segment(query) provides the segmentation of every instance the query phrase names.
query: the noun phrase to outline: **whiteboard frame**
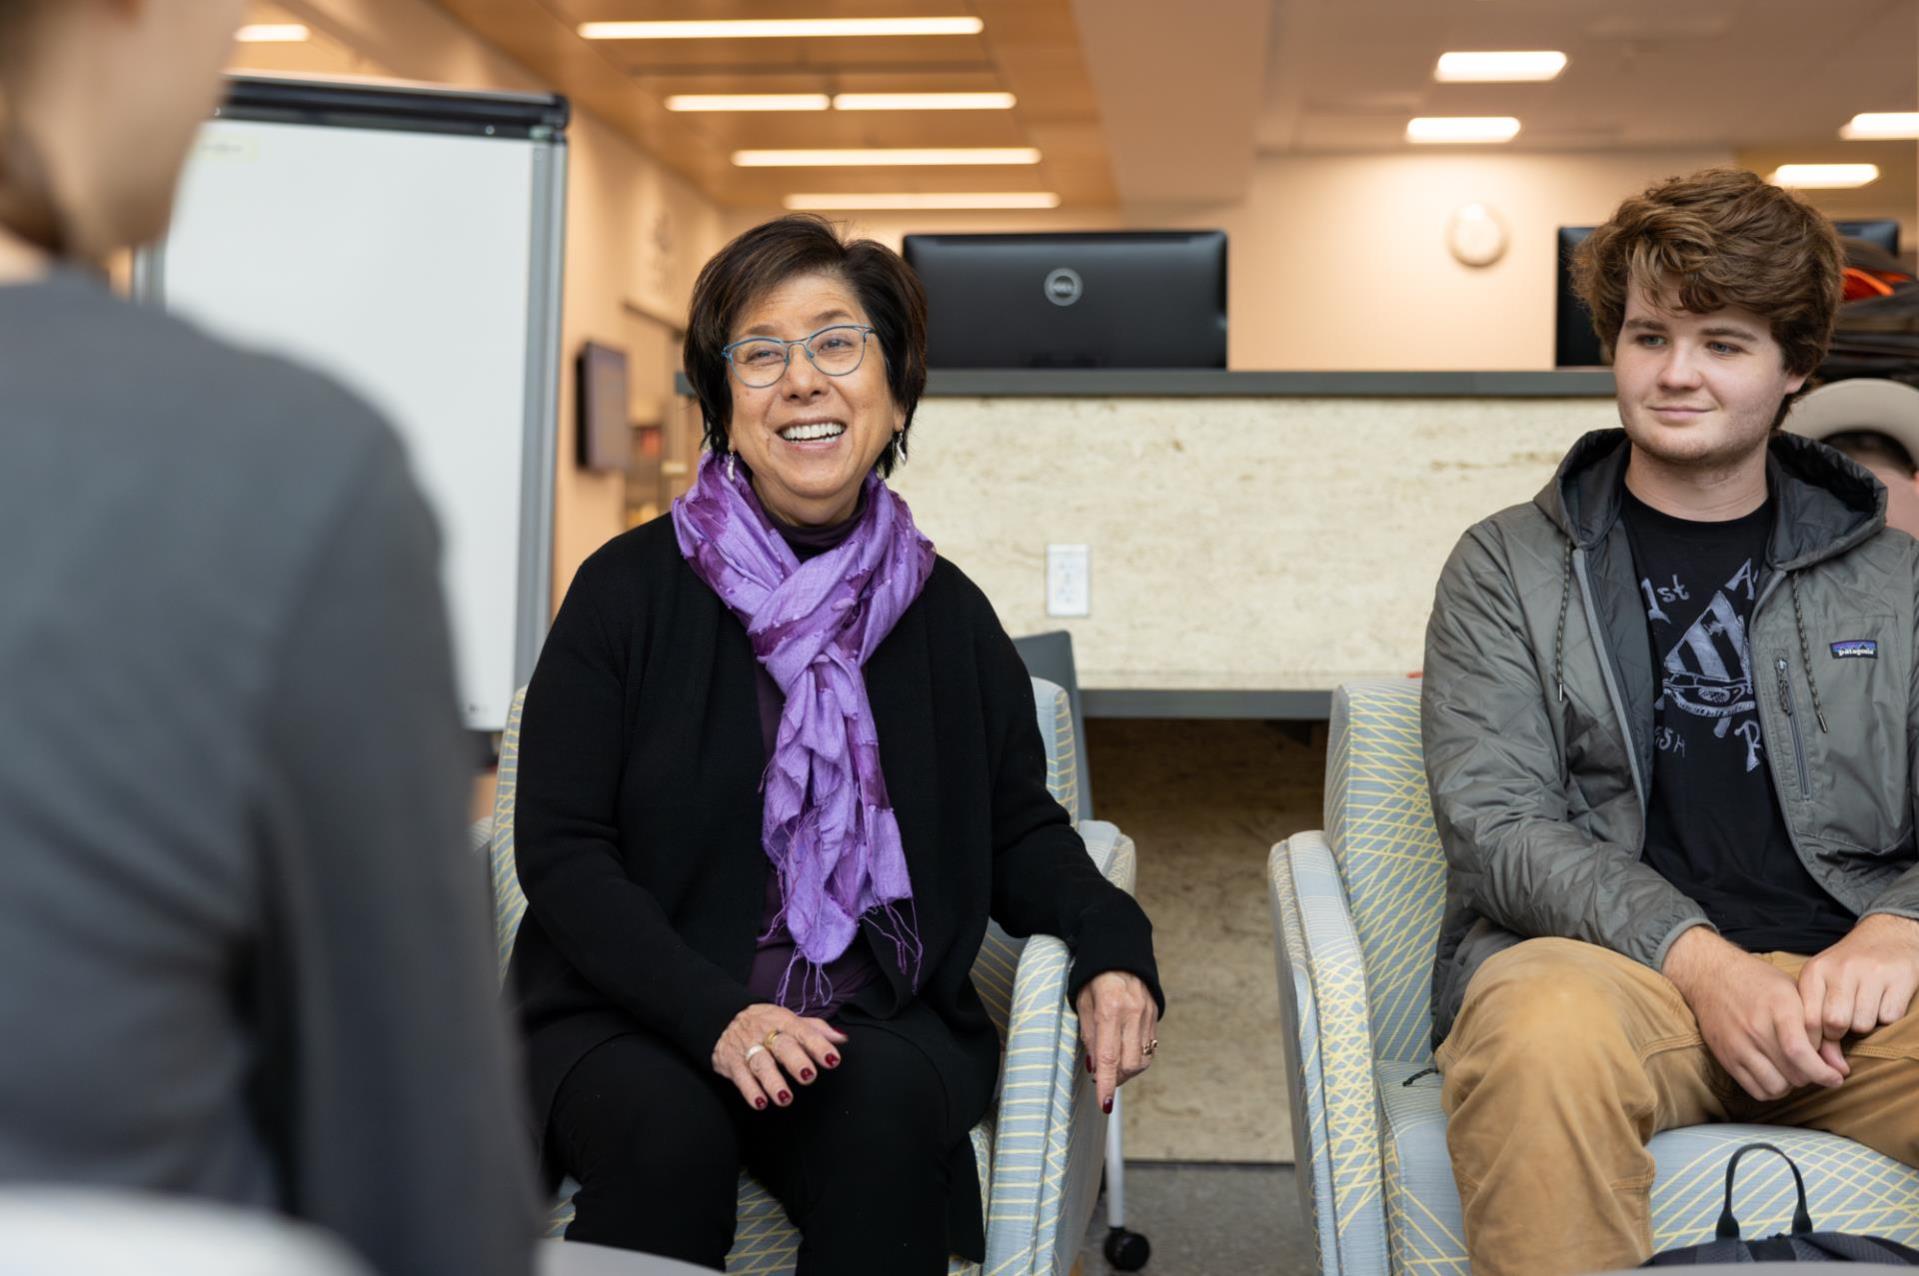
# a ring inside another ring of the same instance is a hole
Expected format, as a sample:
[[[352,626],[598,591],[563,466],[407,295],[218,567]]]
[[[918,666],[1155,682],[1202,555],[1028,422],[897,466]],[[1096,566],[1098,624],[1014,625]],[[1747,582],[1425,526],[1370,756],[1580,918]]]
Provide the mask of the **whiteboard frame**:
[[[563,310],[569,106],[561,95],[472,91],[394,81],[229,75],[228,94],[213,118],[288,126],[398,130],[534,141],[527,308],[524,422],[513,653],[515,688],[528,682],[550,624]],[[133,297],[142,304],[166,309],[166,242],[164,238],[138,251],[133,264]],[[498,733],[505,720],[466,723],[471,730]]]

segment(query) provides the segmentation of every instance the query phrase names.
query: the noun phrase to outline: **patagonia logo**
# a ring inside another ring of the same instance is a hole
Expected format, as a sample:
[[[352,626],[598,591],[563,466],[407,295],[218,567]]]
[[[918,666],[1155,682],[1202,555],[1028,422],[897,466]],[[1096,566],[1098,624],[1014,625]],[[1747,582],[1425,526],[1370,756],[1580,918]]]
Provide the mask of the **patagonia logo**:
[[[1877,642],[1872,640],[1851,640],[1831,643],[1830,648],[1832,656],[1841,659],[1858,658],[1867,659],[1877,659]]]

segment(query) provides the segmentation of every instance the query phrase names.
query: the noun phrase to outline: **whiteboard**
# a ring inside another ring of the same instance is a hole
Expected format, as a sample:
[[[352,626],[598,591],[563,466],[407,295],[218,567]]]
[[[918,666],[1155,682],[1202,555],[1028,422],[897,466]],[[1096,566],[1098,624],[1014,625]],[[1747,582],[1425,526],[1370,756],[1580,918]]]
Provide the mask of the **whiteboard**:
[[[285,355],[337,378],[371,403],[396,428],[442,532],[444,578],[464,720],[474,730],[501,730],[514,691],[529,676],[545,626],[551,553],[551,493],[557,395],[560,204],[564,180],[563,143],[553,135],[513,136],[489,123],[462,131],[381,117],[366,121],[331,101],[326,112],[281,119],[243,119],[233,105],[204,127],[184,174],[171,230],[138,270],[142,294],[234,343]],[[435,107],[459,104],[457,93],[400,89],[424,94]],[[308,93],[342,94],[351,108],[354,90],[307,84]]]

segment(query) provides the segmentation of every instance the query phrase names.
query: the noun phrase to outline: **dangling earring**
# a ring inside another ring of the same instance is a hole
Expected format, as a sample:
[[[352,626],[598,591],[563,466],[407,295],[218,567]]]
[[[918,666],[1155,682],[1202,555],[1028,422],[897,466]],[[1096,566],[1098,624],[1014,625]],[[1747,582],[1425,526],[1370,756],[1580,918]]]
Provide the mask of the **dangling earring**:
[[[729,482],[736,481],[735,453],[729,448],[725,464],[726,470],[726,476]]]

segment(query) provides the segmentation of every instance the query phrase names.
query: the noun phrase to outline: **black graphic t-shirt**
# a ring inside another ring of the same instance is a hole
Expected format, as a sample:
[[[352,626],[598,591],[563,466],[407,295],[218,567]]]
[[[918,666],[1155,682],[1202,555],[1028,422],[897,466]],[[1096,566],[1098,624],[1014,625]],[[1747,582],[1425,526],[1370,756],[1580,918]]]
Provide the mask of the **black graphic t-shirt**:
[[[1644,860],[1697,903],[1728,940],[1752,952],[1817,953],[1844,937],[1855,917],[1813,881],[1791,844],[1768,768],[1756,698],[1772,688],[1752,665],[1747,634],[1773,518],[1771,502],[1739,520],[1700,523],[1664,515],[1625,492],[1625,523],[1646,609],[1659,696],[1655,703],[1655,750]]]

